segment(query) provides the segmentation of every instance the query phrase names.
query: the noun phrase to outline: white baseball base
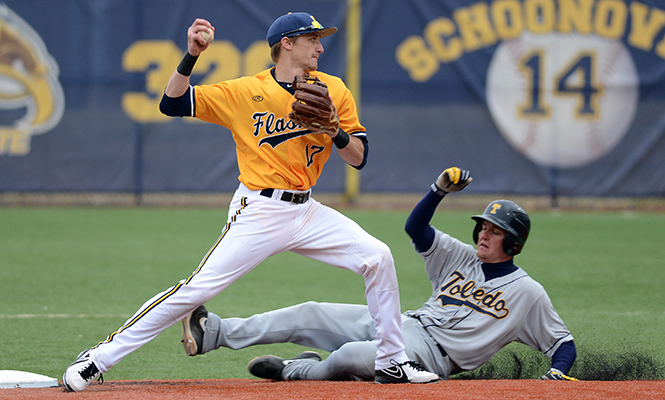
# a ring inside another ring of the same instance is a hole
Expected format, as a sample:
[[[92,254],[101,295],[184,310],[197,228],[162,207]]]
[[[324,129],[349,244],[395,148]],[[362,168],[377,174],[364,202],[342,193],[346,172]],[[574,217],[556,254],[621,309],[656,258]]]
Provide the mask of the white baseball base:
[[[10,370],[0,370],[0,389],[25,388],[39,388],[58,387],[58,382],[56,378],[52,378],[47,376],[29,372]]]

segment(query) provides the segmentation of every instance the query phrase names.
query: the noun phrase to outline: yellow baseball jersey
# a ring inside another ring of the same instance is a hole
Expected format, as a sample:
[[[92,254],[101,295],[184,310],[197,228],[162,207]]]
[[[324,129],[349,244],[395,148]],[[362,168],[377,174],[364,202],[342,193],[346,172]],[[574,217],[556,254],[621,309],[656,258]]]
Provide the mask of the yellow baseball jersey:
[[[324,134],[314,134],[287,118],[295,97],[277,83],[268,69],[253,76],[243,77],[214,84],[194,86],[195,117],[205,121],[221,125],[231,130],[236,144],[237,161],[240,173],[239,179],[244,185],[253,190],[269,188],[304,191],[315,185],[334,146],[331,138]],[[340,118],[340,128],[349,134],[365,132],[365,128],[359,122],[356,105],[352,95],[341,79],[321,72],[312,72],[321,80],[326,83]]]

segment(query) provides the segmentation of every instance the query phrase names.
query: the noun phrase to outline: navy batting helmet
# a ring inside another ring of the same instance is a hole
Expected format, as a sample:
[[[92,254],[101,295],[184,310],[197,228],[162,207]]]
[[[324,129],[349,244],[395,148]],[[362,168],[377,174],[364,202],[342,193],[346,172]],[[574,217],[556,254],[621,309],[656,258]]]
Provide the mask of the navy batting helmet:
[[[527,239],[530,229],[530,220],[528,214],[520,206],[513,202],[508,200],[495,200],[488,205],[482,215],[476,215],[471,217],[477,222],[473,232],[473,241],[477,244],[480,231],[482,227],[482,221],[488,221],[508,232],[503,242],[503,248],[506,254],[510,256],[516,255],[520,253]]]

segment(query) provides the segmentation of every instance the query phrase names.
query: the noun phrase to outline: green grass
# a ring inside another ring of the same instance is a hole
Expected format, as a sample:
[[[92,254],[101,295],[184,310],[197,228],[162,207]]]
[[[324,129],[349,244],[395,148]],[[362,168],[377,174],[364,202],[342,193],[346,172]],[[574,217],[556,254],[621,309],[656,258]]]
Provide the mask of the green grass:
[[[63,371],[80,351],[99,342],[116,329],[149,298],[190,275],[219,234],[228,211],[207,209],[5,208],[0,213],[0,368],[35,372],[61,378]],[[665,362],[665,301],[663,297],[665,250],[662,239],[665,228],[665,215],[640,213],[532,212],[533,229],[524,251],[515,261],[546,288],[557,310],[573,334],[578,348],[578,359],[571,373],[585,379],[662,379]],[[364,286],[360,276],[288,253],[270,258],[207,304],[208,308],[223,316],[245,316],[309,300],[364,303]],[[196,357],[186,357],[180,343],[179,323],[130,355],[104,375],[106,379],[250,378],[245,365],[254,356],[271,353],[287,356],[298,354],[302,349],[292,344],[267,345],[236,351],[223,349]],[[408,212],[345,210],[346,214],[391,247],[397,266],[403,310],[419,308],[432,292],[420,257],[414,251],[403,228]],[[460,375],[464,378],[533,378],[548,368],[550,362],[532,349],[513,343],[480,369]],[[467,212],[446,212],[442,205],[432,224],[469,243],[473,224]]]

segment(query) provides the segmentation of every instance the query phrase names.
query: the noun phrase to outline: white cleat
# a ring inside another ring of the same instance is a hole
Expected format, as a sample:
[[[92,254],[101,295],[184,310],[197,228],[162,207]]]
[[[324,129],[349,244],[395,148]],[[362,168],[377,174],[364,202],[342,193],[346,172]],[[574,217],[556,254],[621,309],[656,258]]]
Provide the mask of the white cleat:
[[[407,361],[401,364],[391,360],[392,365],[394,366],[380,370],[376,370],[375,383],[385,384],[400,383],[429,383],[441,380],[439,376],[424,369],[420,363],[413,361]]]
[[[69,366],[63,375],[63,383],[67,391],[72,392],[76,392],[84,390],[93,380],[99,378],[101,385],[103,382],[103,376],[89,356],[90,352],[90,348],[80,353],[76,360]]]

